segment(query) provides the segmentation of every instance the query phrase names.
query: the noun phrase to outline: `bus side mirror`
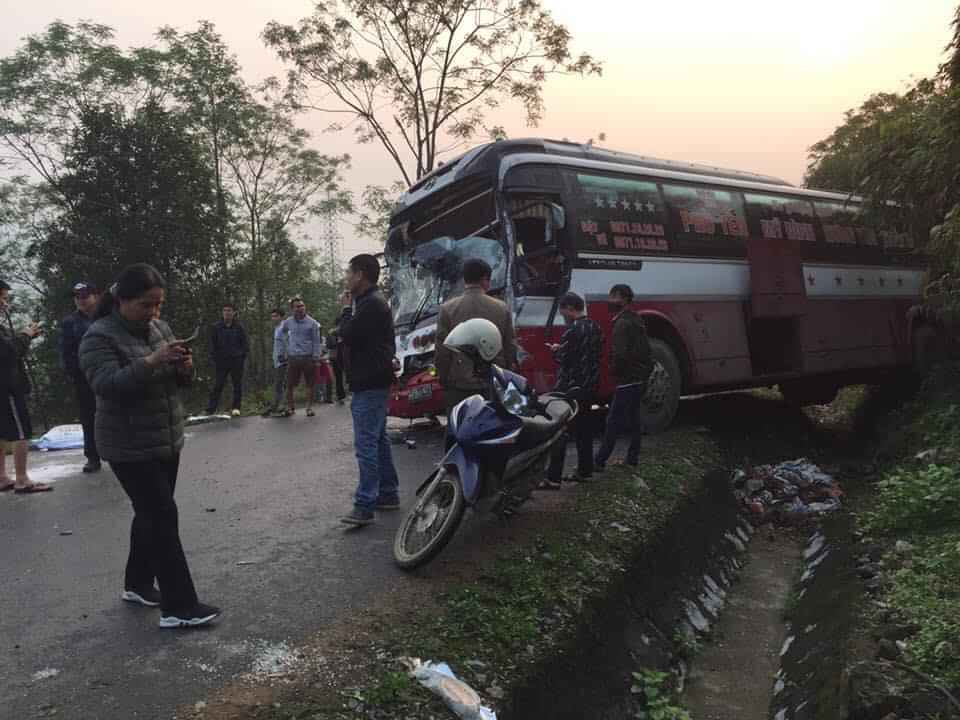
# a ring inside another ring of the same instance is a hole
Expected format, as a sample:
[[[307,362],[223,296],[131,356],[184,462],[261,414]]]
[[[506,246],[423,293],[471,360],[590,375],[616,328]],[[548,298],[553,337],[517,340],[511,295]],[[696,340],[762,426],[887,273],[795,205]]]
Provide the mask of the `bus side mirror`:
[[[555,230],[561,230],[565,228],[566,222],[565,211],[563,207],[555,203],[551,203],[550,206],[552,224]]]

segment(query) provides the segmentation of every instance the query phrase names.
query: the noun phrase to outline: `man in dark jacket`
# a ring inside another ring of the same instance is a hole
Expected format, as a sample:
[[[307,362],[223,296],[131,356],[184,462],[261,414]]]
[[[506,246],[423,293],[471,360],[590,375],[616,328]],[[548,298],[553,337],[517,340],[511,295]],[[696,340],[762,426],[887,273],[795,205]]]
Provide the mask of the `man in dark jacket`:
[[[577,470],[575,475],[567,480],[586,481],[593,475],[593,439],[590,418],[590,411],[599,384],[600,362],[603,340],[602,333],[597,323],[586,316],[584,299],[572,291],[561,297],[557,308],[568,324],[559,344],[548,345],[559,367],[559,374],[555,390],[572,394],[579,404],[579,413],[573,422],[569,433],[575,441],[577,450]],[[567,436],[554,445],[546,479],[540,487],[544,489],[556,489],[560,487],[567,442]]]
[[[633,291],[628,285],[616,285],[611,288],[608,298],[608,307],[613,318],[612,345],[610,356],[610,369],[617,386],[608,413],[604,437],[596,458],[595,464],[598,470],[603,470],[620,434],[629,433],[631,439],[626,458],[627,465],[634,466],[638,463],[644,429],[642,419],[647,382],[653,367],[650,345],[643,319],[629,308],[633,300]]]
[[[374,510],[399,509],[399,483],[386,430],[387,407],[390,387],[394,381],[395,334],[391,310],[377,287],[380,271],[379,263],[372,255],[362,254],[350,259],[346,277],[348,291],[340,298],[344,309],[339,325],[339,337],[350,353],[347,375],[353,395],[351,406],[354,428],[355,446],[359,469],[359,482],[352,511],[341,519],[346,524],[361,526],[374,522]]]
[[[225,303],[222,309],[223,319],[213,325],[210,340],[210,358],[216,373],[215,384],[211,393],[206,414],[215,414],[228,375],[232,378],[233,392],[232,416],[236,417],[240,415],[240,409],[242,402],[242,379],[246,357],[249,351],[249,341],[246,331],[236,318],[236,307],[231,303]]]
[[[77,311],[63,319],[60,346],[62,364],[67,378],[74,386],[80,420],[83,429],[84,453],[87,461],[82,469],[84,473],[92,473],[101,470],[101,459],[96,446],[94,428],[94,422],[96,407],[96,398],[79,366],[79,353],[80,341],[92,323],[101,294],[96,286],[87,282],[79,282],[73,286],[73,295]]]

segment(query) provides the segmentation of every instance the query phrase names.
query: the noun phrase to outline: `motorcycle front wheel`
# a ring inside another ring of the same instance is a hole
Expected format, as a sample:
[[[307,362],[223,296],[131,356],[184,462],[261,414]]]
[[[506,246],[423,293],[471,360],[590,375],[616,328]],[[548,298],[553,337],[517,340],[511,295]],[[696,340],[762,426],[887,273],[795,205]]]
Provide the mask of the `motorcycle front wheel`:
[[[431,560],[443,549],[455,532],[464,514],[465,500],[462,485],[455,469],[440,468],[434,480],[430,483],[404,518],[395,536],[394,551],[395,562],[403,569],[412,569],[425,564]]]

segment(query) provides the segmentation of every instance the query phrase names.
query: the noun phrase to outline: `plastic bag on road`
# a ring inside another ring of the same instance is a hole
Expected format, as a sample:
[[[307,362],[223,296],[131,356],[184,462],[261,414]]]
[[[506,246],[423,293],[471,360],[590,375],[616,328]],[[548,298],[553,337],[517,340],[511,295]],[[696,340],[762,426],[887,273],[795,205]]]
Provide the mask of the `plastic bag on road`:
[[[407,663],[410,668],[410,674],[422,685],[441,698],[450,709],[462,720],[496,720],[496,713],[482,705],[480,696],[468,685],[457,678],[449,666],[445,663],[422,662],[417,659],[410,659]]]

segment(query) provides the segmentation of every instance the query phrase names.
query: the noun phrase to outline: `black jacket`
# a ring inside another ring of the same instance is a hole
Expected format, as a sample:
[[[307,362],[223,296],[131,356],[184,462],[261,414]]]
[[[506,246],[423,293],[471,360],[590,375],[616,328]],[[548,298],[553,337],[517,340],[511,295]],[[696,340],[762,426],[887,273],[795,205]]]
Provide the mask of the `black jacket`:
[[[24,359],[29,349],[31,338],[23,333],[16,333],[5,324],[2,318],[0,318],[0,394],[29,394],[31,389],[29,379],[25,366]]]
[[[115,310],[112,314],[95,321],[81,342],[80,359],[81,367],[96,396],[95,434],[97,447],[103,459],[112,462],[134,462],[170,458],[180,453],[183,447],[185,414],[179,395],[179,389],[190,384],[191,378],[180,374],[172,364],[150,369],[144,359],[162,344],[174,340],[174,335],[167,324],[160,319],[143,324],[130,323]]]
[[[600,366],[600,356],[602,351],[603,339],[602,333],[597,323],[585,316],[576,320],[568,326],[561,339],[560,345],[554,353],[554,358],[560,366],[556,389],[562,391],[566,391],[579,387],[585,394],[593,396],[599,386]]]
[[[79,364],[79,350],[81,339],[94,321],[79,310],[63,319],[61,326],[61,331],[60,347],[62,364],[68,378],[74,382],[86,382]]]
[[[212,326],[209,351],[211,360],[215,364],[226,364],[246,357],[249,351],[249,342],[247,334],[242,325],[236,320],[229,326],[221,320]]]
[[[611,372],[618,386],[647,382],[653,367],[651,350],[644,320],[641,316],[629,309],[625,309],[616,316],[613,323],[612,338],[612,349],[610,355],[610,366]]]
[[[351,390],[358,391],[385,388],[394,383],[393,361],[395,354],[395,335],[391,310],[380,292],[374,287],[354,300],[353,308],[346,308],[341,316],[338,328],[339,339],[349,352],[345,370]]]

